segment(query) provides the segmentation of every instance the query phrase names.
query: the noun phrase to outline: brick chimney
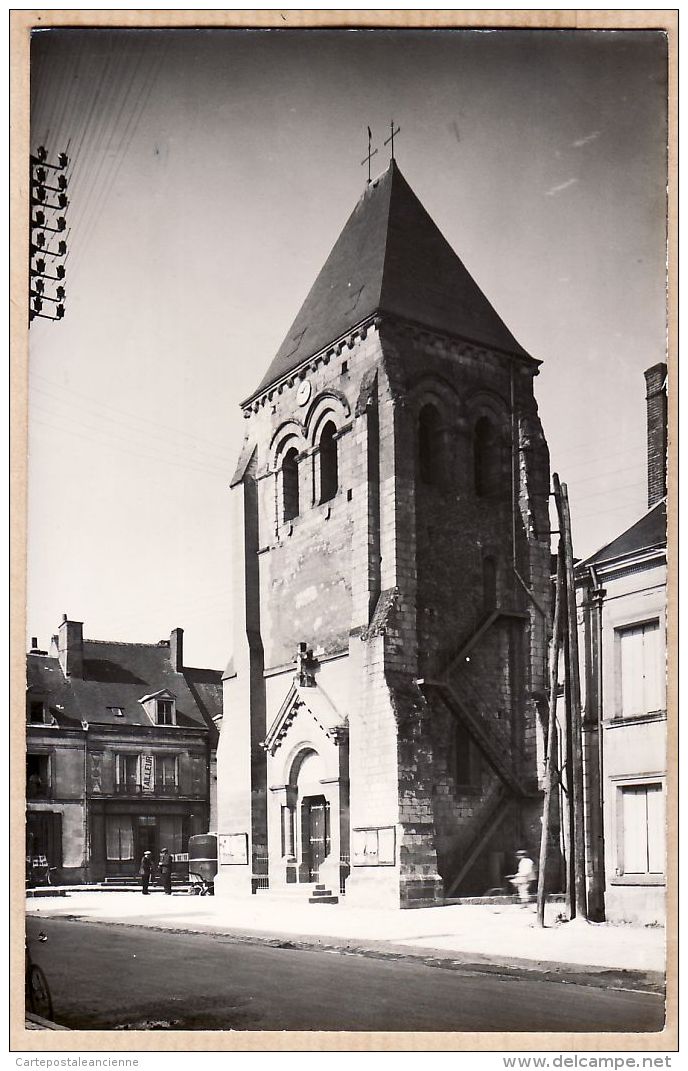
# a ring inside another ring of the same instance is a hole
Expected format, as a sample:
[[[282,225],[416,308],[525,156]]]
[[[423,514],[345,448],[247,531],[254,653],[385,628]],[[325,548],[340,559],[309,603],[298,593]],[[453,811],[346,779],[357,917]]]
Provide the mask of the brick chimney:
[[[184,630],[181,628],[174,628],[170,635],[170,660],[173,670],[179,672],[183,672],[183,636]]]
[[[62,622],[59,627],[58,638],[58,657],[63,673],[67,676],[81,678],[83,674],[83,623],[68,620],[67,615],[63,614]]]
[[[648,509],[652,507],[666,496],[667,435],[667,364],[659,363],[644,372],[646,383],[647,427],[648,491]]]

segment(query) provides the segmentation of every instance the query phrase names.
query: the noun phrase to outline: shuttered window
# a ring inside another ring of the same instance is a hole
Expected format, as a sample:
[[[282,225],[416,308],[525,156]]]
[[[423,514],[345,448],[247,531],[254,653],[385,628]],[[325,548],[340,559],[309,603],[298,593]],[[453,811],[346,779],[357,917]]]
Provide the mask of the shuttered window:
[[[620,668],[621,716],[627,718],[664,709],[663,693],[663,678],[660,657],[660,640],[659,621],[655,620],[630,627],[619,629],[618,634],[620,649]]]
[[[621,789],[621,855],[619,870],[625,875],[663,874],[665,867],[665,810],[662,786],[657,784],[628,786]]]

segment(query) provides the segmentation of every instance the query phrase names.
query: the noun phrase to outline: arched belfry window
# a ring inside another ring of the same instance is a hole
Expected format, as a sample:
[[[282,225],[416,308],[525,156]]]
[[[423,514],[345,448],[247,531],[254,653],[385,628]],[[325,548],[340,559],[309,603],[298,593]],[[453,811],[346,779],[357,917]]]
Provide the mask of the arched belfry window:
[[[335,423],[328,421],[323,428],[320,439],[320,503],[328,501],[335,497],[338,489],[338,455]]]
[[[489,417],[481,416],[475,426],[473,437],[474,480],[475,491],[478,496],[486,496],[494,493],[498,487],[499,479],[499,445],[497,431]]]
[[[287,521],[299,516],[299,488],[298,455],[296,448],[292,447],[285,453],[281,467],[282,479],[283,520]]]
[[[444,468],[444,459],[443,438],[440,413],[434,405],[428,403],[420,411],[418,423],[418,440],[419,472],[421,481],[425,484],[438,487],[442,484]]]

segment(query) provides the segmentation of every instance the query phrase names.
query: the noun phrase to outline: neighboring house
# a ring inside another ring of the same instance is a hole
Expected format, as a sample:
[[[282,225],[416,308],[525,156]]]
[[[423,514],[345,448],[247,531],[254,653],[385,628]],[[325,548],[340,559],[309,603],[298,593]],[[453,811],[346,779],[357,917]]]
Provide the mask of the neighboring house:
[[[48,653],[38,650],[35,639],[27,658],[27,701],[26,714],[27,870],[31,860],[42,860],[51,870],[51,881],[75,883],[136,875],[144,849],[157,854],[164,845],[174,854],[186,853],[189,835],[206,832],[216,804],[210,795],[218,732],[214,721],[223,709],[220,672],[183,666],[183,629],[173,629],[170,639],[154,644],[112,642],[84,639],[82,623],[68,620],[65,615]]]
[[[584,741],[587,802],[588,895],[592,914],[606,919],[654,921],[664,919],[666,875],[665,832],[666,813],[665,804],[667,748],[666,651],[667,564],[666,469],[667,426],[666,411],[666,364],[657,364],[645,373],[647,388],[648,475],[648,512],[629,528],[576,567],[581,626],[582,674],[584,687]]]

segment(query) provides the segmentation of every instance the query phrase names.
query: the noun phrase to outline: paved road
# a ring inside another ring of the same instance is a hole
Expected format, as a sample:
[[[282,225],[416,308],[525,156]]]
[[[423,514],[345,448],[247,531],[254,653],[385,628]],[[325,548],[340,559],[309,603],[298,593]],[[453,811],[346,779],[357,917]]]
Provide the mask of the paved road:
[[[277,948],[224,936],[157,931],[132,926],[29,917],[27,923],[30,940],[42,929],[48,936],[47,943],[32,942],[32,954],[44,969],[52,991],[56,1022],[74,1029],[178,1029],[424,1031],[649,1031],[663,1028],[663,998],[651,993],[611,990],[586,985],[485,975],[464,967],[452,971],[409,959],[382,959],[329,951]]]

